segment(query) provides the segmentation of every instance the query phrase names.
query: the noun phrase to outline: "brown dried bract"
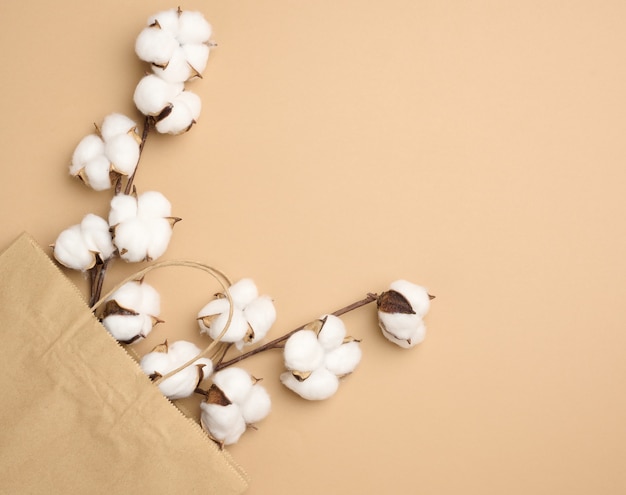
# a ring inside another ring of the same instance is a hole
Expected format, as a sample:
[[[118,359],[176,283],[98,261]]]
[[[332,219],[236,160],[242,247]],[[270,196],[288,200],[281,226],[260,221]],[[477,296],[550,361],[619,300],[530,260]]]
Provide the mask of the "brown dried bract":
[[[112,315],[137,316],[139,313],[121,306],[119,304],[116,300],[109,300],[105,305],[103,311],[103,318]]]
[[[206,397],[205,402],[212,404],[216,404],[222,406],[227,406],[231,404],[231,402],[222,390],[216,385],[213,383],[206,393]]]
[[[390,290],[382,293],[377,300],[377,306],[380,311],[387,313],[415,314],[415,312],[407,299],[400,293],[394,290]]]

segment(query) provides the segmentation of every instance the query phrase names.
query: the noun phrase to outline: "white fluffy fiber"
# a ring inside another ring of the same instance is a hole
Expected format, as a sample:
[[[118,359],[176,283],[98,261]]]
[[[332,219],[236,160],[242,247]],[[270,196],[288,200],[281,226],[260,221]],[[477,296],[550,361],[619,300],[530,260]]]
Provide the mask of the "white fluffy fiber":
[[[200,349],[193,343],[186,341],[177,341],[167,346],[167,352],[154,351],[144,355],[140,362],[141,369],[149,376],[156,373],[163,376],[189,361],[200,354]],[[210,376],[213,370],[213,366],[211,360],[207,358],[200,358],[182,370],[158,384],[159,389],[168,398],[173,400],[188,397],[194,392],[198,382]]]
[[[198,313],[197,318],[201,333],[207,333],[212,339],[235,344],[240,349],[245,345],[256,343],[264,338],[276,319],[276,311],[272,299],[265,295],[259,296],[257,286],[251,278],[244,278],[231,285],[228,290],[233,302],[232,318],[229,326],[224,335],[220,337],[227,324],[230,310],[230,302],[223,294],[206,304]]]
[[[205,402],[201,404],[201,422],[203,426],[215,440],[227,445],[237,442],[246,429],[246,426],[259,422],[267,416],[271,409],[271,402],[268,392],[248,372],[240,368],[232,367],[220,371],[213,376],[213,384],[221,390],[230,403],[226,405],[214,404]]]
[[[166,250],[172,235],[172,229],[171,204],[160,192],[148,191],[137,197],[132,195],[118,194],[112,198],[109,216],[109,224],[114,230],[114,244],[118,248],[121,258],[129,262],[150,261],[159,258]]]
[[[148,20],[148,26],[142,30],[136,41],[135,50],[139,58],[152,64],[153,71],[165,80],[172,82],[184,82],[196,76],[200,76],[206,66],[210,51],[209,42],[213,29],[200,12],[188,11],[180,11],[176,9],[170,9],[151,16]]]
[[[424,287],[405,280],[396,280],[390,284],[390,290],[400,293],[409,303],[415,314],[403,313],[389,313],[379,310],[378,315],[379,325],[385,338],[397,345],[403,348],[412,348],[424,341],[426,334],[426,327],[423,321],[423,317],[427,314],[430,308],[430,296],[427,289]]]
[[[64,230],[57,238],[54,244],[54,256],[60,263],[69,268],[84,271],[93,267],[96,263],[98,258],[105,260],[110,258],[115,250],[106,220],[94,214],[88,214],[82,219],[81,223]]]
[[[133,95],[133,100],[140,113],[158,118],[155,127],[158,132],[170,134],[180,134],[187,131],[198,119],[201,111],[201,99],[195,93],[185,90],[183,83],[166,81],[154,74],[143,77],[138,84]],[[163,117],[165,109],[169,109],[169,113]]]
[[[157,317],[160,312],[160,297],[155,288],[144,282],[132,281],[125,284],[112,294],[106,301],[115,301],[119,307],[135,314],[109,314],[104,317],[102,322],[106,329],[119,341],[124,342],[137,341],[146,337],[158,321]]]
[[[308,329],[301,330],[290,336],[285,345],[284,352],[284,359],[287,370],[281,374],[280,379],[285,386],[307,400],[323,400],[329,398],[337,391],[339,384],[339,378],[353,372],[360,361],[362,355],[359,342],[353,339],[346,338],[346,331],[342,319],[332,315],[327,315],[321,319],[323,324],[318,333]]]
[[[92,134],[85,136],[79,143],[73,153],[72,160],[69,170],[71,175],[79,177],[89,186],[98,191],[108,189],[112,186],[110,172],[116,172],[123,175],[131,175],[136,168],[140,153],[139,146],[140,140],[135,122],[121,114],[114,113],[106,116],[100,129],[100,135]]]
[[[201,100],[196,94],[189,91],[183,91],[171,100],[172,108],[168,116],[156,122],[156,130],[161,133],[165,133],[175,135],[183,133],[190,129],[193,124],[197,122],[201,111]]]
[[[281,382],[288,388],[306,400],[326,400],[335,394],[339,386],[339,380],[336,375],[326,368],[322,367],[313,371],[309,377],[300,382],[290,371],[283,372],[280,376]]]

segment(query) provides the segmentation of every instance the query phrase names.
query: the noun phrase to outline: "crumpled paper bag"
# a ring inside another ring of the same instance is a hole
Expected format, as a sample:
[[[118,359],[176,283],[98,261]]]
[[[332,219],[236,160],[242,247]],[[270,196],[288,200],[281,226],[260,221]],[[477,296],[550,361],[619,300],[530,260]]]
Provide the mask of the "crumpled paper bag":
[[[186,417],[158,391],[135,362],[94,317],[79,292],[28,234],[22,234],[0,257],[0,494],[70,493],[91,494],[241,494],[248,486],[247,476],[228,455],[214,444],[194,421]]]

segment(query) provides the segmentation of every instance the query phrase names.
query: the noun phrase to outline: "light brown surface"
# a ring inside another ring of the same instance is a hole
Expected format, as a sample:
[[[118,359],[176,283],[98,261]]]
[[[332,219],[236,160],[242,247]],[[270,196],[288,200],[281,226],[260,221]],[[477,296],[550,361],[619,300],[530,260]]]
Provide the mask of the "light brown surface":
[[[234,278],[252,276],[278,307],[277,334],[359,298],[401,276],[427,286],[437,296],[427,320],[429,336],[421,347],[405,352],[379,337],[371,307],[345,318],[351,334],[363,338],[364,361],[329,402],[303,402],[276,383],[282,361],[278,354],[255,357],[245,367],[264,379],[273,397],[273,413],[229,451],[252,476],[251,494],[385,493],[458,494],[617,494],[626,492],[626,398],[625,228],[626,38],[623,2],[509,2],[335,1],[301,2],[244,0],[235,2],[186,2],[182,8],[202,10],[214,27],[218,48],[212,53],[204,80],[193,84],[204,104],[199,124],[183,137],[150,137],[136,183],[140,190],[159,189],[171,200],[178,224],[166,258],[193,258],[218,266]],[[149,14],[175,5],[164,2],[60,2],[4,2],[0,7],[0,41],[3,47],[1,91],[3,172],[0,187],[3,247],[26,229],[44,246],[89,211],[106,215],[108,196],[91,192],[69,178],[65,169],[76,143],[110,111],[134,114],[131,95],[144,67],[133,54],[134,39]],[[195,336],[194,315],[208,297],[195,274],[166,272],[155,277],[163,292],[163,325],[154,337]],[[111,277],[129,272],[129,267],[115,264]]]

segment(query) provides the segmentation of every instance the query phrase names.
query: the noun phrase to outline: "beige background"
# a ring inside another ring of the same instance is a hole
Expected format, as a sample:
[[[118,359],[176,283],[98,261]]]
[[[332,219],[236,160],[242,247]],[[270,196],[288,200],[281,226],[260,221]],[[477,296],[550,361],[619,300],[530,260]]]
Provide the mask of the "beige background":
[[[229,450],[252,477],[251,494],[386,493],[409,494],[618,494],[626,492],[626,401],[625,218],[626,8],[621,1],[315,1],[189,1],[182,8],[203,11],[214,27],[215,48],[203,80],[192,85],[204,102],[198,125],[183,137],[149,137],[136,183],[140,190],[160,189],[172,202],[174,214],[181,217],[166,258],[193,258],[220,267],[233,278],[253,276],[262,292],[273,295],[279,314],[274,336],[403,277],[427,286],[437,296],[427,320],[429,335],[420,347],[404,352],[379,336],[372,306],[345,318],[351,334],[363,338],[364,361],[331,400],[319,404],[302,401],[276,383],[282,360],[278,353],[255,357],[245,367],[264,380],[273,397],[273,414]],[[137,116],[130,97],[145,67],[134,55],[133,42],[148,15],[176,5],[161,1],[58,2],[4,2],[0,3],[2,180],[0,184],[1,247],[26,229],[44,246],[90,211],[106,216],[109,193],[94,193],[68,177],[66,169],[74,147],[107,113],[118,111]],[[193,318],[213,291],[206,279],[184,271],[157,274],[151,280],[163,291],[163,324],[144,346],[166,338],[198,338]],[[113,265],[109,284],[136,267]],[[80,276],[70,275],[83,290],[87,286]]]

